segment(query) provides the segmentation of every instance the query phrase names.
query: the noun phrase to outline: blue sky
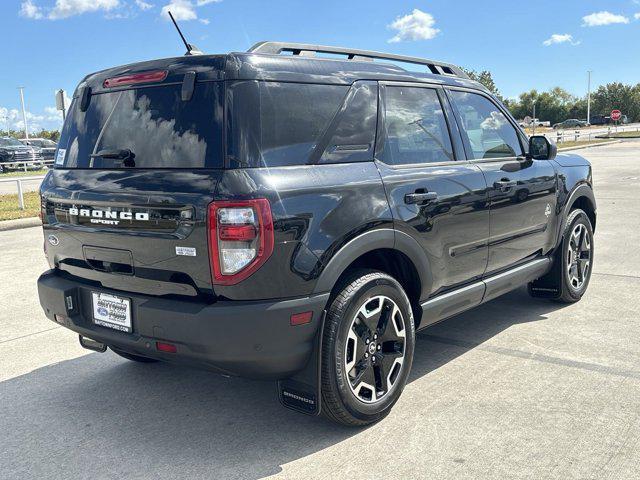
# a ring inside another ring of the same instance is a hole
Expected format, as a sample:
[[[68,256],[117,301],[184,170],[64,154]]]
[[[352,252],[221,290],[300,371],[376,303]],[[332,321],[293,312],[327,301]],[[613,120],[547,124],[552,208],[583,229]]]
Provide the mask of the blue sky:
[[[452,62],[468,68],[490,70],[501,92],[509,98],[532,88],[543,90],[559,85],[577,95],[586,94],[586,70],[593,70],[593,85],[616,81],[640,83],[640,0],[478,0],[382,1],[326,0],[320,1],[260,0],[1,0],[0,5],[0,54],[4,68],[0,69],[0,127],[5,129],[7,118],[13,128],[22,128],[18,87],[24,85],[30,127],[59,128],[61,121],[54,107],[54,91],[62,87],[70,94],[85,74],[105,68],[146,59],[181,55],[185,50],[171,24],[162,15],[167,6],[176,14],[189,41],[210,54],[245,50],[255,42],[268,39],[347,46],[419,56]]]

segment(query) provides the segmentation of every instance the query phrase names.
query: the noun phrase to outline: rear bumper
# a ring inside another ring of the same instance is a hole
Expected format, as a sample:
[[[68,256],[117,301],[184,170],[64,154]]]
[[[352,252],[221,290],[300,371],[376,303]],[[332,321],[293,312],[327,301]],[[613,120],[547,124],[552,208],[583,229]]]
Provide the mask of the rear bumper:
[[[127,352],[153,358],[207,368],[228,374],[253,378],[272,379],[285,378],[304,368],[316,343],[315,339],[329,294],[271,302],[250,302],[224,301],[213,304],[196,303],[180,300],[166,299],[99,288],[61,277],[53,269],[42,274],[37,283],[40,301],[47,317],[77,333]],[[95,325],[92,319],[91,292],[104,292],[131,298],[133,333],[125,333]],[[309,324],[290,326],[291,314],[313,311],[312,320]],[[173,354],[156,350],[156,341],[167,342],[177,345],[177,352]]]

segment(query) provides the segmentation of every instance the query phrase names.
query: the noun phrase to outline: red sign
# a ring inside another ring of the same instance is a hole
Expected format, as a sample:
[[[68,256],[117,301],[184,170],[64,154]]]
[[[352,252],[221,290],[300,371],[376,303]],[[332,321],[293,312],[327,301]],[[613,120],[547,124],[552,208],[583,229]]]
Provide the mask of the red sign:
[[[621,111],[616,109],[617,110],[612,110],[611,114],[610,116],[611,120],[616,121],[620,120],[621,116],[622,116]]]

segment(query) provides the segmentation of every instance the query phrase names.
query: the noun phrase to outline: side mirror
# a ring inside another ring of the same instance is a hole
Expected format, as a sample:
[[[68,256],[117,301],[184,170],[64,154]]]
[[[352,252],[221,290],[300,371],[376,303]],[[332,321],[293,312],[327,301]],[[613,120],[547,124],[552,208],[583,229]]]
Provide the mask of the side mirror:
[[[556,157],[557,151],[556,143],[541,135],[536,135],[529,138],[529,155],[532,159],[539,160],[552,160]]]

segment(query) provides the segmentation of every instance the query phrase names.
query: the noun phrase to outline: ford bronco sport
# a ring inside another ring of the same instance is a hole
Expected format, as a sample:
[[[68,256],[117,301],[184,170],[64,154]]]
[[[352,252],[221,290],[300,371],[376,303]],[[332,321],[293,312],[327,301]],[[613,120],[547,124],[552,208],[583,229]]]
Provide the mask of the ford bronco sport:
[[[558,154],[554,144],[542,136],[527,137],[500,101],[456,66],[418,58],[315,45],[262,42],[245,53],[190,56],[132,64],[91,74],[78,85],[62,132],[54,165],[41,186],[45,252],[51,268],[38,281],[40,302],[48,318],[78,333],[83,346],[100,352],[108,349],[135,362],[170,361],[207,368],[224,374],[277,380],[280,403],[304,413],[324,415],[346,425],[364,425],[385,417],[400,396],[412,366],[415,332],[526,284],[531,295],[567,302],[579,301],[588,286],[593,263],[596,213],[590,164],[578,155]]]

